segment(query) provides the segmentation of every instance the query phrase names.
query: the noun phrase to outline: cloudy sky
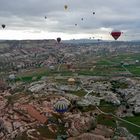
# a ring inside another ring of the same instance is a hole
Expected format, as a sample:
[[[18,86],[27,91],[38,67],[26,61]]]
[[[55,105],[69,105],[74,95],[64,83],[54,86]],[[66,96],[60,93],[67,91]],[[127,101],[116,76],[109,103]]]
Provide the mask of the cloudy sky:
[[[0,0],[0,24],[7,24],[5,29],[0,28],[0,39],[42,39],[57,38],[58,36],[64,39],[90,38],[91,37],[103,39],[113,40],[109,33],[114,29],[120,30],[124,33],[120,38],[120,40],[133,40],[140,39],[140,0]],[[67,10],[64,9],[64,5],[68,6]],[[93,15],[93,13],[94,12],[97,14]],[[44,18],[46,15],[47,19]],[[83,18],[83,20],[80,19]],[[74,25],[77,24],[77,26]]]

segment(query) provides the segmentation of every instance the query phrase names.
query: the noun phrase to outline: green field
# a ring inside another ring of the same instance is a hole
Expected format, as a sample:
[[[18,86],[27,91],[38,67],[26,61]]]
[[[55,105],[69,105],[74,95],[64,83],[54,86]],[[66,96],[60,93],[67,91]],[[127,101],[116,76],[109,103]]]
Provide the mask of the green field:
[[[132,134],[137,135],[139,132],[140,134],[140,128],[137,127],[126,123],[124,122],[120,122],[120,125],[127,128]],[[131,122],[140,126],[140,116],[136,116],[134,117],[129,117],[123,118],[126,120]]]
[[[130,65],[132,66],[126,66],[126,67],[129,71],[135,75],[136,75],[140,76],[140,66],[134,65]]]
[[[128,72],[129,71],[131,74],[131,76],[140,76],[140,63],[135,64],[135,61],[138,60],[140,61],[140,55],[139,53],[137,54],[127,54],[115,56],[111,56],[99,58],[96,60],[96,64],[93,65],[92,60],[91,62],[83,63],[85,64],[81,66],[79,65],[76,66],[80,68],[73,72],[69,70],[64,67],[61,67],[60,71],[57,71],[57,69],[53,70],[52,71],[46,68],[39,68],[31,70],[30,71],[21,73],[17,75],[17,81],[20,81],[29,82],[33,81],[33,77],[36,77],[36,80],[38,80],[43,76],[54,76],[58,75],[65,76],[72,76],[76,73],[79,75],[98,76],[120,76],[126,74],[128,74]],[[129,64],[124,67],[122,67],[121,62],[123,62]],[[128,70],[127,72],[126,69],[128,69]]]
[[[102,111],[107,113],[111,113],[115,114],[115,112],[117,108],[117,107],[110,103],[105,102],[104,100],[101,100],[99,108],[101,109],[99,110],[103,110]]]
[[[99,65],[114,65],[121,64],[119,63],[123,61],[126,62],[135,62],[135,60],[140,60],[140,53],[135,53],[137,54],[127,54],[114,56],[110,56],[102,58],[96,63]]]
[[[116,128],[117,127],[116,124],[115,119],[113,117],[104,115],[103,114],[99,114],[101,115],[98,115],[97,120],[98,123],[109,127]]]
[[[125,66],[133,75],[134,76],[140,76],[140,63],[135,63],[136,60],[139,60],[140,62],[140,53],[135,53],[137,54],[127,54],[115,56],[110,56],[102,58],[101,57],[98,61],[97,59],[96,67],[95,71],[98,71],[98,69],[100,74],[104,73],[102,74],[107,74],[107,72],[112,75],[116,73],[117,74],[122,73],[120,72],[125,72],[126,70],[122,67],[121,62],[125,63],[123,64],[127,63],[128,65],[129,66]],[[104,69],[102,68],[104,65]],[[102,72],[102,73],[100,72],[101,70]]]

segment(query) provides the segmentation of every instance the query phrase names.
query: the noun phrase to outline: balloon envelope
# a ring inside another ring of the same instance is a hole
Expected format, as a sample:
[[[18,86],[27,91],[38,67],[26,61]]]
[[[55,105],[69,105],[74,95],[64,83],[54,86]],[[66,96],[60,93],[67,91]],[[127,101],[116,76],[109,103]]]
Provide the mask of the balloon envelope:
[[[14,74],[10,74],[9,77],[10,80],[14,80],[16,78]]]
[[[59,43],[61,42],[61,38],[59,36],[57,39],[58,44]]]
[[[69,7],[66,5],[64,5],[65,10]]]
[[[3,29],[4,28],[7,26],[4,24],[1,25]]]
[[[59,100],[59,102],[58,100],[54,106],[55,111],[57,111],[59,113],[63,113],[67,111],[68,111],[68,103],[64,100]]]
[[[116,30],[115,30],[111,32],[112,37],[116,40],[121,36],[121,32]]]

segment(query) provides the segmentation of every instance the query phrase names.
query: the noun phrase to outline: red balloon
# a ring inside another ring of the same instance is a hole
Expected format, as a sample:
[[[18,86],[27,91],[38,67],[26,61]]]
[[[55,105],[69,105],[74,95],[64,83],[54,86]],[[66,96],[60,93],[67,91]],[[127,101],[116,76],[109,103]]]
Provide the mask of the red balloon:
[[[114,31],[111,32],[112,37],[116,40],[121,36],[122,32],[114,30]]]

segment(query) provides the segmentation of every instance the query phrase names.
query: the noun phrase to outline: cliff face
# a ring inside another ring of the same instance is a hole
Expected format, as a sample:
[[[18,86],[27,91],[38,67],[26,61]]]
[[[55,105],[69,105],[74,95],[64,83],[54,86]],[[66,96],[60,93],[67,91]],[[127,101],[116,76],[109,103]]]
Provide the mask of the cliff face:
[[[7,41],[6,40],[4,41],[0,41],[0,50],[3,50],[1,49],[6,50],[11,49],[14,48],[12,49],[17,48],[22,48],[22,47],[26,48],[35,47],[39,47],[40,46],[41,47],[48,46],[52,47],[50,46],[55,46],[56,44],[56,40],[52,39],[47,39],[49,40],[13,40],[9,41],[11,40]]]
[[[55,40],[23,40],[19,41],[1,41],[0,44],[0,70],[8,70],[8,69],[12,71],[12,70],[16,71],[25,67],[34,67],[39,66],[42,64],[42,60],[46,60],[51,53],[56,53],[57,55],[57,49],[56,49],[57,44]]]

